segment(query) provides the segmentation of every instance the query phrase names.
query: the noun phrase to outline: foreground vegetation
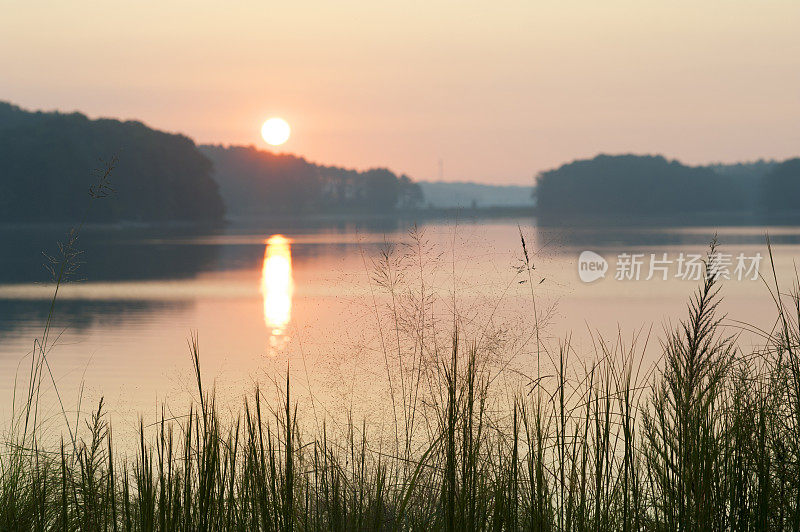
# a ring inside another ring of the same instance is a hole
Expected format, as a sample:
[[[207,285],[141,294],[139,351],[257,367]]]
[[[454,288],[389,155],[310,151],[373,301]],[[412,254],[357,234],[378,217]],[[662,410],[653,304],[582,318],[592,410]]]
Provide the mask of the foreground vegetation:
[[[27,397],[0,455],[0,530],[347,530],[429,529],[456,530],[757,530],[800,529],[800,297],[779,292],[776,279],[771,280],[777,311],[774,331],[755,331],[764,341],[764,349],[741,351],[734,337],[726,335],[717,315],[718,281],[709,275],[690,303],[687,317],[662,344],[663,358],[653,373],[642,375],[633,347],[599,342],[595,361],[575,371],[568,342],[550,349],[535,330],[537,374],[512,394],[506,408],[497,407],[483,340],[465,341],[457,318],[444,345],[426,337],[425,318],[409,337],[414,348],[406,351],[398,339],[399,373],[389,376],[394,417],[388,430],[376,432],[351,417],[343,430],[305,427],[287,375],[279,404],[270,403],[257,388],[234,417],[224,414],[202,382],[196,337],[191,343],[198,395],[186,417],[141,426],[135,454],[119,451],[101,401],[83,429],[69,423],[59,444],[40,436],[37,419],[40,390],[49,376],[46,331],[33,358]],[[396,288],[390,255],[375,283],[391,291]],[[520,272],[530,283],[535,306],[535,273],[526,252]]]

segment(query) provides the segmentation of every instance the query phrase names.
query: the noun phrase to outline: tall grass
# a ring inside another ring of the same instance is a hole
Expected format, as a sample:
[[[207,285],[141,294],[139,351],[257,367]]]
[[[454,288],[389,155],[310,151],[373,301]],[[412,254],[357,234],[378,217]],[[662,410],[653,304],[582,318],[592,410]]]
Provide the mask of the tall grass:
[[[662,343],[663,361],[651,372],[641,369],[641,352],[648,339],[597,341],[595,360],[578,365],[568,339],[551,349],[538,337],[539,315],[534,318],[537,364],[547,360],[548,375],[540,368],[527,387],[512,390],[504,408],[496,400],[497,375],[486,362],[486,337],[467,338],[455,308],[447,340],[435,335],[424,277],[420,272],[420,290],[411,295],[399,289],[397,265],[388,251],[372,283],[392,296],[382,341],[392,392],[392,424],[388,440],[351,416],[344,430],[332,430],[326,422],[312,430],[303,429],[288,370],[278,405],[256,387],[233,417],[225,415],[203,382],[197,336],[189,344],[198,393],[185,418],[162,419],[152,428],[140,422],[137,453],[125,455],[116,446],[102,400],[82,428],[74,427],[69,439],[53,446],[31,436],[6,441],[0,456],[0,530],[624,530],[729,530],[800,529],[800,294],[781,292],[776,276],[769,282],[777,313],[775,330],[760,331],[764,349],[743,353],[734,337],[725,334],[718,311],[720,285],[710,271],[688,306],[688,315]],[[538,284],[526,250],[527,266],[522,270],[535,298]],[[36,394],[28,394],[27,411],[35,411]],[[411,242],[422,250],[425,241],[418,233]]]

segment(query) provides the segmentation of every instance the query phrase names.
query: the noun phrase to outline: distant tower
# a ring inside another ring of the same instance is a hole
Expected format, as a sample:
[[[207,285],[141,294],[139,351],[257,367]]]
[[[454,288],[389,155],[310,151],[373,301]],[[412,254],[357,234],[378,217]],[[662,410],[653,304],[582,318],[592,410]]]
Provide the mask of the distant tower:
[[[443,181],[444,176],[443,165],[443,161],[440,157],[438,160],[438,179],[439,181]]]

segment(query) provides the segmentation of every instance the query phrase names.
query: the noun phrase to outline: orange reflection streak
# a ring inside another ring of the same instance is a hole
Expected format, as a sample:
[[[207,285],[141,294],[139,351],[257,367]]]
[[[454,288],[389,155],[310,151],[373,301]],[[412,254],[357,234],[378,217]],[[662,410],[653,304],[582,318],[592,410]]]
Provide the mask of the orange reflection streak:
[[[290,241],[282,235],[273,235],[267,240],[263,264],[260,290],[263,298],[264,315],[265,323],[271,333],[270,345],[275,348],[281,347],[286,342],[285,332],[291,316],[292,297],[294,288],[292,276],[292,267]]]

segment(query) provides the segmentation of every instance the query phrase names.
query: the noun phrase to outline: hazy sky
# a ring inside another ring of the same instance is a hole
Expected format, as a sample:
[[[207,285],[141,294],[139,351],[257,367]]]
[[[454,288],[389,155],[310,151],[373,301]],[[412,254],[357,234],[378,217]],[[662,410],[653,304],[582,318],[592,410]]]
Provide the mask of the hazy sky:
[[[293,126],[293,136],[281,150],[298,153],[314,161],[356,167],[385,166],[418,179],[437,179],[439,158],[443,159],[445,179],[528,184],[535,173],[575,158],[604,153],[659,153],[691,163],[800,156],[800,3],[796,1],[659,1],[387,2],[378,0],[306,2],[144,0],[113,2],[3,0],[0,18],[0,98],[33,109],[81,110],[89,115],[139,119],[156,128],[185,133],[199,142],[255,144],[264,148],[259,126],[268,116],[282,116]]]

